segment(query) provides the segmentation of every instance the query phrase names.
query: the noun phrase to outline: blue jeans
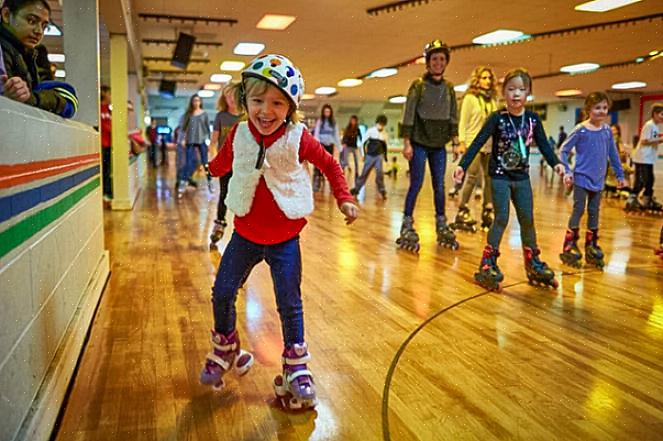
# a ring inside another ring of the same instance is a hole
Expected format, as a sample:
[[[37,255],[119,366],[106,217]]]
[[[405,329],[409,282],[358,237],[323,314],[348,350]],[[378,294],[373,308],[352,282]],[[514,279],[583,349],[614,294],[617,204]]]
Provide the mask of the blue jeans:
[[[204,144],[187,144],[186,149],[186,163],[185,168],[183,172],[183,180],[187,180],[191,178],[196,169],[198,165],[196,150],[197,148],[200,152],[200,158],[203,165],[208,165],[208,145]]]
[[[516,180],[493,178],[491,182],[493,193],[493,200],[495,215],[494,221],[488,233],[488,242],[493,248],[498,249],[503,235],[509,220],[510,202],[512,202],[515,208],[520,227],[521,242],[523,247],[537,248],[536,237],[533,215],[533,198],[531,185],[529,179],[520,180]]]
[[[303,311],[300,286],[301,282],[301,255],[298,236],[283,243],[272,245],[262,245],[251,242],[234,232],[223,255],[212,291],[212,301],[216,331],[226,335],[236,329],[236,311],[235,304],[238,290],[254,266],[265,260],[270,268],[276,296],[277,309],[280,316],[285,346],[304,342],[304,332]]]
[[[413,152],[413,158],[409,161],[410,173],[410,186],[406,197],[404,213],[407,216],[412,216],[416,202],[417,197],[422,187],[425,174],[425,169],[426,159],[428,161],[432,179],[436,216],[444,216],[445,212],[445,201],[444,180],[446,168],[446,151],[444,147],[440,148],[430,148],[412,142]]]
[[[359,192],[365,184],[372,169],[375,168],[376,174],[376,184],[380,193],[384,195],[386,192],[384,181],[383,163],[384,157],[381,155],[366,155],[364,163],[362,173],[356,180],[354,190]]]

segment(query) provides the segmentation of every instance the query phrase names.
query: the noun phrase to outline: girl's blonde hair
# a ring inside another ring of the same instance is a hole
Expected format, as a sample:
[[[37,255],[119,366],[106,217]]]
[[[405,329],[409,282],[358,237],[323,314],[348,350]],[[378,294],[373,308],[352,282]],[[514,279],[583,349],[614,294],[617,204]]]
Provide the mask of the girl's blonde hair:
[[[491,86],[487,93],[490,98],[497,98],[497,79],[492,69],[486,66],[477,66],[473,71],[469,80],[469,85],[468,89],[466,93],[469,93],[475,95],[479,94],[480,90],[480,81],[481,77],[484,72],[489,72],[491,76]]]
[[[269,87],[273,87],[283,94],[290,106],[288,118],[290,122],[297,123],[303,119],[302,115],[298,112],[294,104],[288,96],[277,87],[265,80],[254,77],[247,77],[240,83],[234,84],[230,87],[237,106],[238,111],[249,114],[246,104],[246,100],[251,96],[261,96],[265,94]]]
[[[583,110],[583,118],[589,118],[589,115],[591,108],[603,101],[606,101],[609,108],[611,105],[611,100],[605,92],[601,91],[597,91],[589,94],[585,99]]]
[[[226,100],[226,94],[231,88],[235,83],[230,82],[221,89],[219,97],[217,101],[216,106],[217,111],[222,112],[228,112],[228,104]]]
[[[503,93],[507,83],[511,80],[518,77],[523,81],[524,85],[528,88],[529,94],[532,94],[533,92],[532,78],[527,70],[523,68],[516,68],[507,72],[504,78],[504,81],[502,85],[502,91]]]

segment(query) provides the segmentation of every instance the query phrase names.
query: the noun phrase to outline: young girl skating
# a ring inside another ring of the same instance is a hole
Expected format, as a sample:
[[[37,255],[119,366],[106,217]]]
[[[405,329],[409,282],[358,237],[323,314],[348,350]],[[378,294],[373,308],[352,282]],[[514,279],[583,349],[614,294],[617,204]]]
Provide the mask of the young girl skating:
[[[576,126],[564,142],[561,149],[561,159],[566,171],[564,181],[567,186],[573,186],[574,200],[573,211],[569,220],[560,260],[567,265],[579,267],[582,256],[577,244],[579,237],[579,225],[586,206],[588,211],[587,229],[585,240],[585,258],[587,263],[601,268],[604,266],[603,253],[597,243],[598,237],[599,209],[609,160],[617,178],[617,188],[625,186],[624,173],[610,126],[605,123],[610,105],[609,97],[604,92],[592,92],[585,98],[584,111],[587,119]],[[572,172],[568,160],[571,149],[575,149],[575,166]]]
[[[520,226],[526,272],[530,283],[548,285],[556,288],[558,284],[553,273],[544,262],[539,259],[540,252],[537,245],[533,214],[533,198],[529,175],[529,156],[531,143],[535,142],[548,163],[561,176],[564,172],[564,168],[549,144],[539,116],[535,113],[525,109],[526,98],[532,91],[532,81],[528,72],[521,68],[508,71],[505,77],[502,91],[506,101],[506,109],[491,114],[463,157],[454,173],[455,182],[461,182],[467,169],[484,144],[492,137],[493,144],[489,165],[495,213],[495,218],[488,234],[488,243],[485,247],[479,269],[474,278],[481,285],[490,290],[500,290],[503,276],[497,264],[501,239],[508,223],[510,205],[509,201],[513,202]]]
[[[253,355],[240,349],[240,341],[237,333],[235,304],[238,288],[254,266],[264,260],[270,266],[284,341],[282,357],[283,373],[274,379],[274,390],[284,406],[290,408],[310,408],[317,403],[313,377],[307,366],[310,357],[304,337],[303,307],[301,297],[301,255],[298,236],[306,223],[305,217],[313,211],[313,196],[310,177],[302,162],[307,160],[320,169],[329,181],[341,212],[346,216],[346,223],[352,223],[358,216],[358,210],[348,189],[340,165],[305,128],[296,112],[303,92],[304,82],[298,69],[285,56],[270,54],[255,58],[242,73],[242,82],[234,88],[236,101],[241,109],[247,111],[248,121],[237,124],[229,133],[220,152],[210,164],[210,173],[221,177],[232,170],[226,201],[228,208],[235,213],[233,233],[220,264],[212,292],[214,328],[211,332],[212,350],[208,355],[199,380],[204,384],[222,388],[224,374],[232,368],[240,374],[246,373],[253,362]]]

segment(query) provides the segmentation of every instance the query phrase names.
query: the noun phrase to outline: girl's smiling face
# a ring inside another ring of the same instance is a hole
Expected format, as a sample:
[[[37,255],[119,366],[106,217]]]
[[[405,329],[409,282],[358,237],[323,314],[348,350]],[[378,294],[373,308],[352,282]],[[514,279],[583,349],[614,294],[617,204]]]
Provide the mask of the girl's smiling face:
[[[265,136],[274,133],[285,121],[290,111],[290,101],[279,89],[269,84],[264,94],[260,95],[251,95],[247,97],[248,116],[250,120],[260,133]]]
[[[597,126],[601,124],[606,118],[608,114],[609,106],[608,102],[605,100],[603,100],[598,103],[592,106],[589,110],[589,117],[590,123]]]
[[[523,109],[528,95],[529,95],[529,89],[523,80],[519,75],[510,79],[504,86],[503,90],[508,110],[512,113],[517,113]]]

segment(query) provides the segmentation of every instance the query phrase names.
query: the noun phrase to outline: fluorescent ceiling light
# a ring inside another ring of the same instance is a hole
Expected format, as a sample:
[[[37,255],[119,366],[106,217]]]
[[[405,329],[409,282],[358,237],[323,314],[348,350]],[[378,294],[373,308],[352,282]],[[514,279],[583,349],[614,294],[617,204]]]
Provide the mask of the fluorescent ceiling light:
[[[654,50],[648,53],[650,54],[647,55],[651,56],[655,56],[660,53],[659,52],[658,50]]]
[[[315,98],[315,95],[313,94],[303,94],[301,98],[303,100],[310,100]]]
[[[382,68],[371,72],[368,76],[368,78],[383,78],[395,75],[399,72],[397,68]]]
[[[454,91],[457,92],[462,93],[467,91],[468,87],[468,85],[466,84],[460,84],[455,86],[454,87]]]
[[[58,78],[64,78],[66,77],[66,73],[65,70],[61,69],[57,69],[55,73],[55,77]]]
[[[320,95],[330,95],[336,93],[336,89],[337,88],[324,86],[325,87],[319,87],[315,90],[315,94]]]
[[[336,84],[340,87],[355,87],[361,85],[363,82],[363,80],[354,78],[348,78],[340,81]]]
[[[407,99],[405,96],[399,95],[400,96],[395,96],[389,97],[388,101],[391,103],[396,104],[401,104],[405,103]]]
[[[415,64],[419,64],[422,65],[426,64],[425,57],[423,56],[421,57],[420,57],[415,60]]]
[[[600,64],[587,62],[588,63],[582,63],[571,65],[564,66],[560,68],[561,72],[573,74],[573,73],[577,73],[590,72],[598,69],[600,66]]]
[[[44,32],[45,37],[46,36],[62,36],[62,32],[58,26],[52,23],[50,23],[46,28]]]
[[[263,51],[266,45],[259,43],[253,43],[243,42],[237,44],[233,50],[234,54],[241,55],[256,55]]]
[[[220,70],[227,71],[239,71],[243,69],[245,65],[245,63],[240,61],[223,61],[220,66]]]
[[[211,90],[199,90],[197,93],[198,96],[202,98],[210,98],[214,96],[215,92]]]
[[[558,97],[567,97],[578,96],[582,94],[582,91],[578,89],[566,89],[562,90],[559,90],[554,93]]]
[[[221,90],[222,86],[223,87],[221,84],[216,83],[208,83],[204,85],[203,89],[208,90],[216,91],[217,90]]]
[[[256,26],[258,29],[277,30],[284,30],[287,28],[295,21],[296,17],[287,15],[265,14]]]
[[[144,123],[147,125],[151,124],[151,117],[149,116],[145,116],[144,119]]]
[[[595,0],[587,2],[575,6],[574,10],[589,12],[605,12],[635,3],[642,1],[643,0]]]
[[[532,95],[528,95],[526,99],[527,102],[533,102],[535,99],[536,98]]]
[[[231,81],[232,81],[232,75],[226,74],[212,74],[210,77],[210,81],[216,83],[227,83]]]
[[[629,81],[631,82],[626,82],[616,83],[611,86],[612,89],[624,90],[628,89],[643,88],[647,86],[647,83],[640,81]]]
[[[63,54],[48,53],[48,58],[49,62],[54,63],[63,63],[65,60],[65,55]]]
[[[481,35],[473,39],[472,41],[474,44],[485,45],[490,45],[510,42],[522,40],[530,38],[530,36],[523,33],[524,32],[519,31],[502,29],[499,29],[492,32]]]

